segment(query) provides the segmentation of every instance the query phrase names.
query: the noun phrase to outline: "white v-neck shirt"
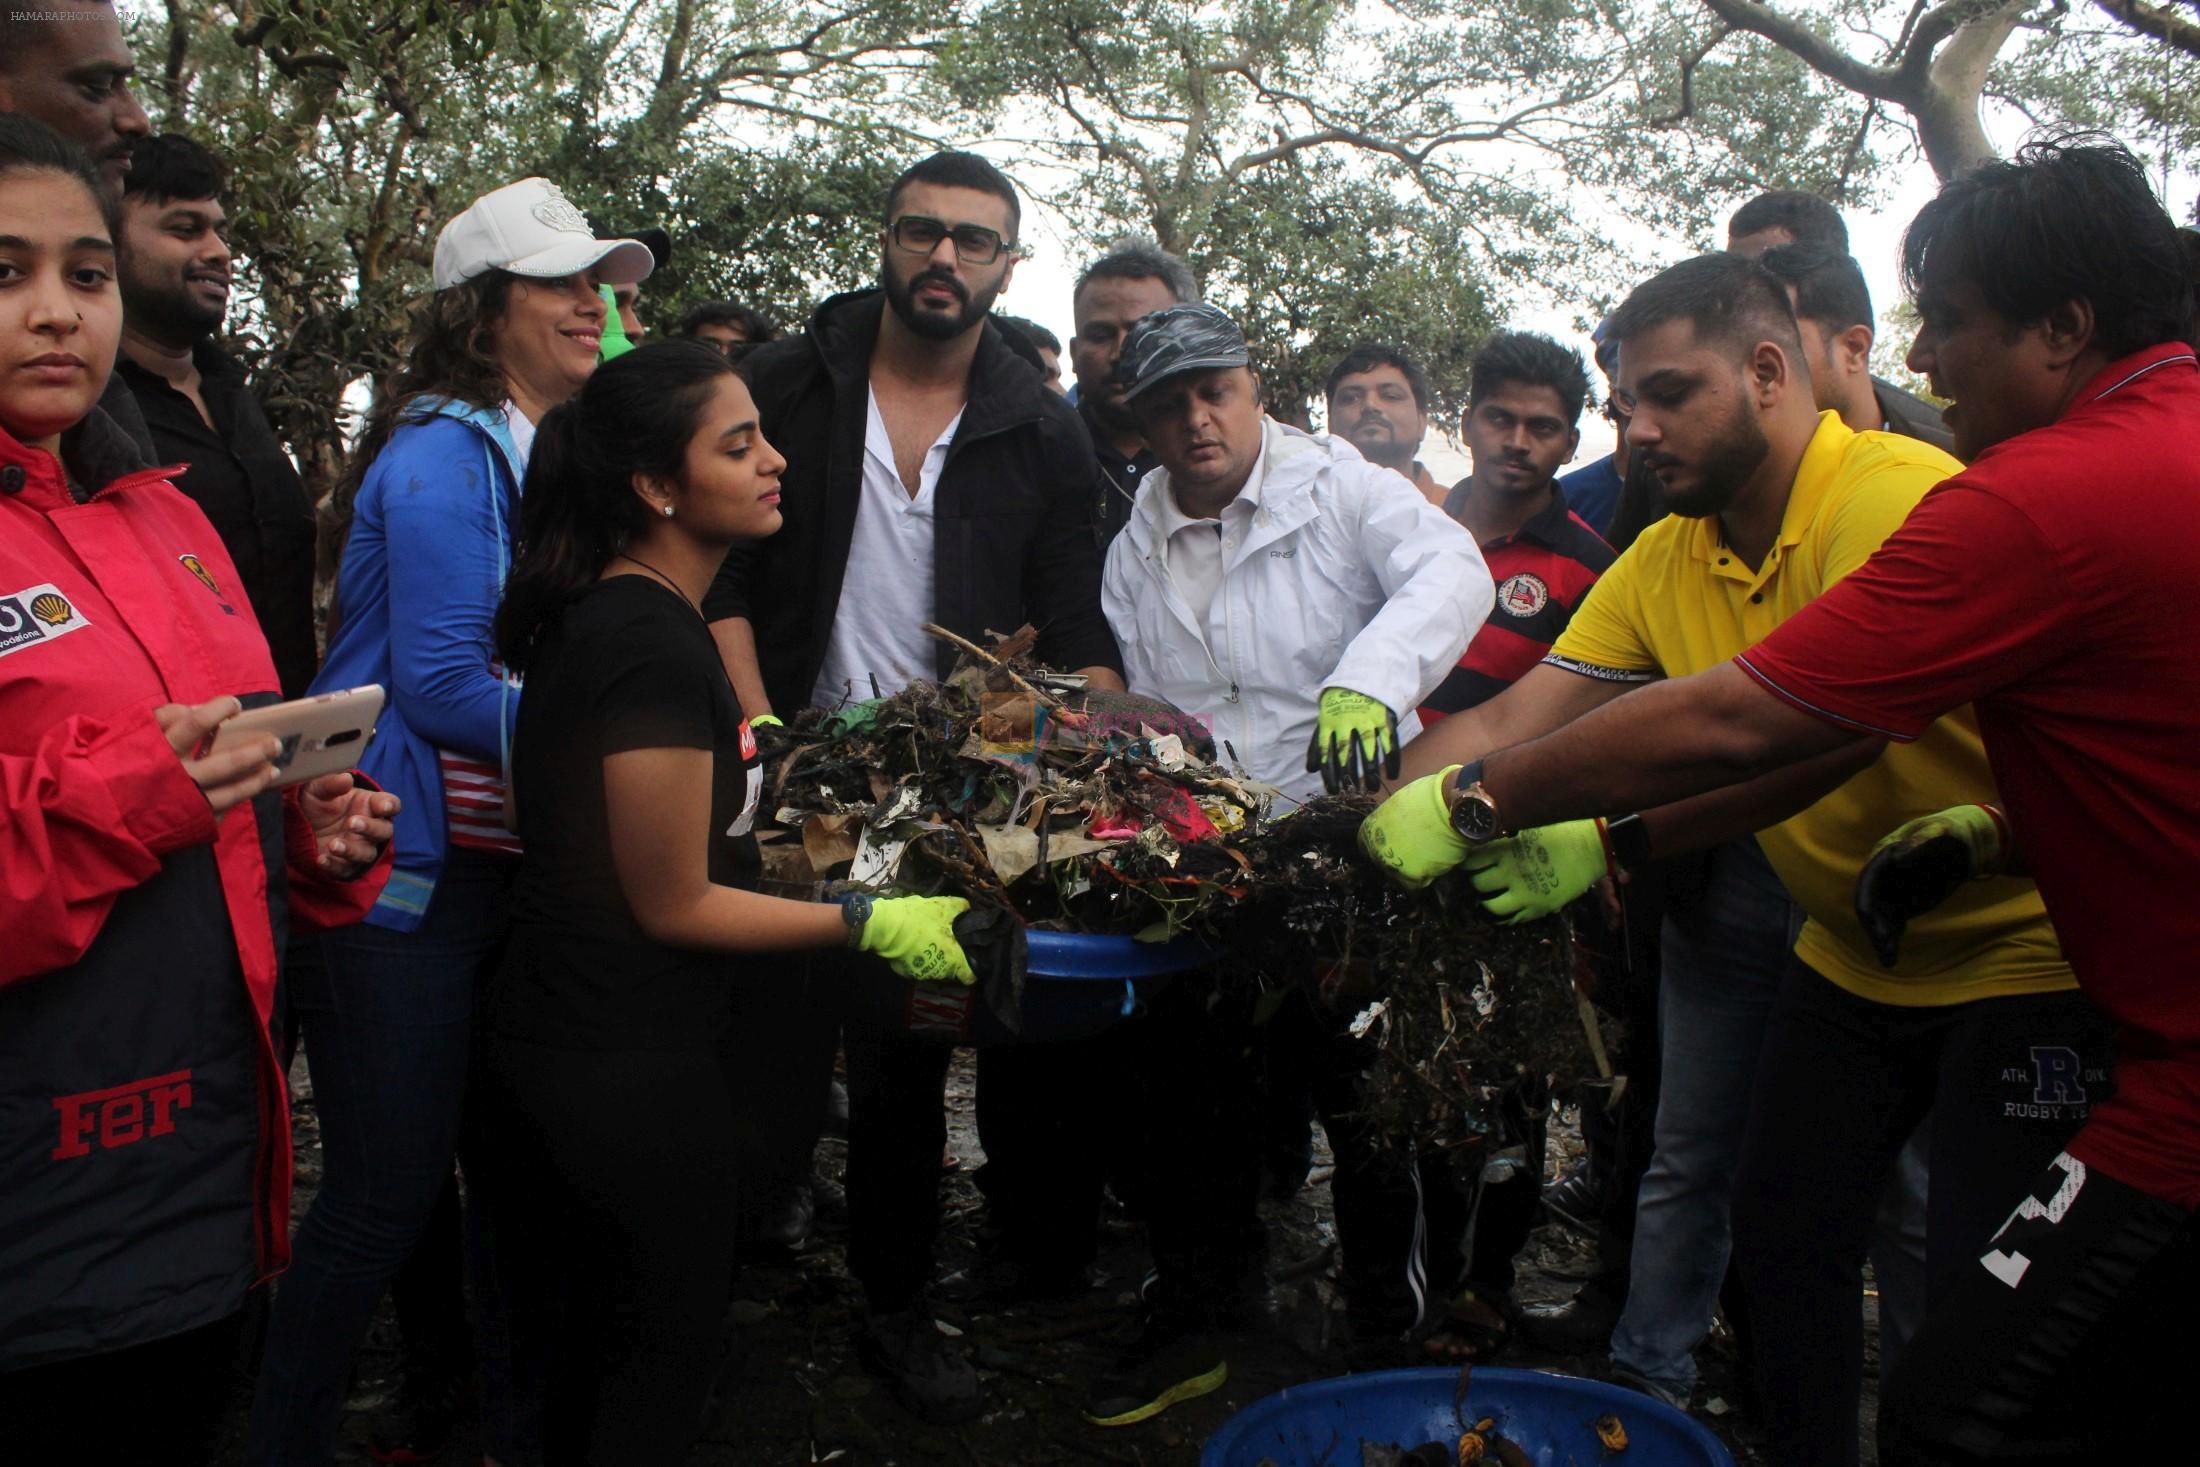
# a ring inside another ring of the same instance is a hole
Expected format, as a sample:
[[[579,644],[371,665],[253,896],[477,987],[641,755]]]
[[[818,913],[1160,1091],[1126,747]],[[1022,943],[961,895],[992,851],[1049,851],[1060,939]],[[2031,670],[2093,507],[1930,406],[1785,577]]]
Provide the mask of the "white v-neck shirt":
[[[875,695],[893,695],[912,682],[935,676],[933,641],[919,629],[933,617],[935,581],[935,513],[937,484],[963,413],[959,410],[923,458],[917,492],[911,496],[897,470],[892,441],[874,391],[868,391],[866,435],[862,462],[860,499],[839,599],[823,663],[812,694],[812,702],[825,708]]]

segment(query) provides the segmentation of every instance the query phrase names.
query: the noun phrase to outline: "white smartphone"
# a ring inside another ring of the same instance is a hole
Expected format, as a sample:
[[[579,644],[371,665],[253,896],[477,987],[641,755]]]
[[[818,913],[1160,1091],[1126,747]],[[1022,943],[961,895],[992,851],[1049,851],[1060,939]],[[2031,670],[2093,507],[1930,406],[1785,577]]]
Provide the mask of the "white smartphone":
[[[219,725],[206,749],[209,753],[232,747],[241,739],[273,734],[282,745],[274,762],[278,772],[275,786],[286,786],[354,768],[371,739],[386,696],[381,685],[368,686],[275,704],[243,712]]]

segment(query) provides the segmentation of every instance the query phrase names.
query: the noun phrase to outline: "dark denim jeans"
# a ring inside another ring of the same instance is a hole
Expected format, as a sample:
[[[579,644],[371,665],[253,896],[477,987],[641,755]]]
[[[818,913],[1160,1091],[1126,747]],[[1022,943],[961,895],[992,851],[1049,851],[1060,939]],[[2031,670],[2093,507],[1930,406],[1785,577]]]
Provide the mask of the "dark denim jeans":
[[[254,1467],[323,1467],[332,1460],[352,1361],[381,1297],[427,1227],[457,1150],[471,1056],[472,1021],[478,984],[492,971],[508,927],[508,900],[516,859],[454,849],[445,864],[423,925],[409,934],[360,923],[325,937],[326,972],[300,971],[290,994],[291,1010],[305,1043],[321,1130],[324,1172],[321,1190],[294,1238],[292,1266],[280,1281],[255,1401],[247,1457]]]

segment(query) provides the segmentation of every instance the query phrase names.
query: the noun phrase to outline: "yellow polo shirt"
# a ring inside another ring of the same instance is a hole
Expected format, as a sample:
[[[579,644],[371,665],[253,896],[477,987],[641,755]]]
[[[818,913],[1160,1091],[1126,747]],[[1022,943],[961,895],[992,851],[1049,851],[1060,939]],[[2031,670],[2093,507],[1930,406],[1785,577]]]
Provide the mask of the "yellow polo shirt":
[[[1723,543],[1718,518],[1669,517],[1648,528],[1589,591],[1546,660],[1582,674],[1631,682],[1689,675],[1725,662],[1751,646],[1870,557],[1932,486],[1961,468],[1950,456],[1920,441],[1885,433],[1855,433],[1826,411],[1799,466],[1774,549],[1753,569]],[[2033,883],[2008,877],[1968,884],[1943,906],[1909,923],[1897,967],[1882,969],[1854,916],[1856,876],[1878,840],[1902,821],[1961,803],[1999,801],[1972,712],[1967,707],[1943,717],[1913,744],[1890,744],[1876,762],[1813,806],[1756,837],[1807,919],[1795,951],[1811,968],[1863,999],[1893,1005],[1938,1006],[1984,997],[2063,990],[2076,984]]]

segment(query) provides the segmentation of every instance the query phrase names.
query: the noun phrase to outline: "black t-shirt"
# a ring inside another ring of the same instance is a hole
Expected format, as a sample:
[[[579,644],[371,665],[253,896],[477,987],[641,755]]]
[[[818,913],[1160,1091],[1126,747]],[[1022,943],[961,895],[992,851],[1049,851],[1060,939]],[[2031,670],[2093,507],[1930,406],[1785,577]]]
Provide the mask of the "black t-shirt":
[[[542,638],[530,660],[513,745],[514,788],[524,854],[515,894],[512,937],[489,1003],[490,1028],[498,1034],[581,1050],[714,1047],[727,1029],[739,957],[667,947],[644,936],[622,892],[610,846],[602,760],[613,753],[655,748],[702,748],[712,753],[708,869],[712,883],[754,889],[761,867],[753,827],[762,787],[761,762],[708,630],[694,609],[672,589],[643,574],[598,581],[574,600]]]

